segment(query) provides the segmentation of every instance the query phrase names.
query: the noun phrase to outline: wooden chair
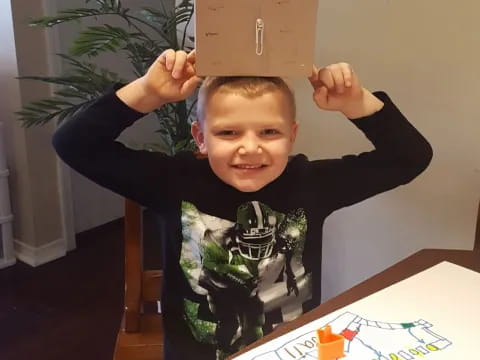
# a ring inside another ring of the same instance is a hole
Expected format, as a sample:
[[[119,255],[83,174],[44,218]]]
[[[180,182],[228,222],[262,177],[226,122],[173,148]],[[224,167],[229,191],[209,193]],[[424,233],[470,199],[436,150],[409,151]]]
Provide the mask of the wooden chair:
[[[143,270],[142,227],[142,209],[140,205],[127,199],[125,205],[125,304],[121,327],[117,337],[114,355],[114,360],[163,360],[163,329],[161,315],[158,311],[147,311],[152,308],[156,310],[160,299],[162,274],[161,270]]]

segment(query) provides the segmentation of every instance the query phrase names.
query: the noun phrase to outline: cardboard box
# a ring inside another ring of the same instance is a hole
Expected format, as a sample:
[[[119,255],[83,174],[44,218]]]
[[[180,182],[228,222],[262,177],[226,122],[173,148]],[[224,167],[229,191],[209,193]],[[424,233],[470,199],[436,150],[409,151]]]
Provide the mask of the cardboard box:
[[[310,76],[312,67],[314,52],[318,0],[195,0],[195,34],[196,64],[197,74],[201,76],[213,75],[218,76]]]

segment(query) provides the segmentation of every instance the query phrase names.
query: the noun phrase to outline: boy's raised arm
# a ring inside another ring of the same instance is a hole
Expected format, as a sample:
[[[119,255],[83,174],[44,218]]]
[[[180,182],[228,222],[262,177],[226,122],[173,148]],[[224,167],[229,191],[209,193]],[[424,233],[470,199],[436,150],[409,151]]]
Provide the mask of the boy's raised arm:
[[[151,203],[160,203],[154,196],[164,196],[159,189],[170,187],[171,175],[176,173],[175,164],[169,156],[149,151],[129,149],[116,140],[123,130],[148,113],[163,104],[184,99],[194,90],[199,81],[193,69],[194,55],[189,61],[186,53],[167,50],[153,64],[146,75],[117,90],[114,89],[88,104],[56,130],[52,140],[54,148],[63,161],[80,173],[100,185],[147,206]]]
[[[335,199],[331,199],[331,211],[351,205],[375,195],[411,181],[426,169],[432,158],[433,152],[429,143],[405,117],[395,105],[385,92],[372,93],[361,86],[359,80],[349,64],[340,63],[331,65],[319,70],[314,67],[310,81],[314,90],[313,99],[320,109],[342,112],[347,117],[361,130],[374,146],[374,150],[356,155],[347,155],[340,159],[312,161],[311,173],[314,187],[318,187],[321,182],[326,192],[340,194]]]

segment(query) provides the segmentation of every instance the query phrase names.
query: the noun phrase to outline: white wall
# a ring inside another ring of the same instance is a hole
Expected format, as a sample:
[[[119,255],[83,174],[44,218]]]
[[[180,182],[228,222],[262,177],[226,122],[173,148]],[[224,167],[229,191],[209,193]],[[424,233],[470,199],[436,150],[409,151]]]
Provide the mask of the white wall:
[[[366,87],[372,90],[385,90],[411,122],[428,138],[434,149],[434,157],[429,169],[410,184],[335,213],[327,219],[324,231],[323,276],[323,298],[328,299],[422,248],[472,249],[474,239],[475,219],[480,193],[480,125],[478,111],[478,100],[480,93],[480,24],[477,20],[480,3],[465,0],[454,3],[434,0],[414,1],[375,0],[355,1],[321,0],[319,4],[316,52],[316,64],[321,65],[342,61],[351,63]],[[296,86],[301,126],[296,151],[307,153],[310,158],[338,157],[346,153],[357,153],[372,148],[367,140],[345,119],[337,114],[318,111],[311,100],[311,91],[306,81],[296,81]]]
[[[0,6],[0,40],[2,43],[2,51],[0,51],[0,111],[1,117],[0,121],[6,121],[6,116],[10,119],[14,118],[13,112],[19,108],[20,104],[20,94],[17,80],[15,79],[18,75],[18,71],[14,36],[12,15],[10,3],[2,3]],[[13,130],[7,128],[6,141],[11,140]],[[12,156],[9,152],[9,164],[13,163]],[[12,147],[11,144],[7,148],[8,149]]]
[[[4,151],[5,153],[0,154],[1,161],[6,163],[5,168],[1,168],[0,171],[9,170],[14,162],[14,154],[10,150],[13,146],[13,130],[11,125],[13,118],[13,112],[18,108],[20,101],[20,94],[17,81],[15,79],[18,75],[16,53],[14,37],[12,13],[10,3],[0,3],[0,40],[2,44],[2,51],[0,51],[0,121],[2,128],[0,141],[3,146],[0,146],[0,151]],[[15,263],[16,259],[13,253],[13,239],[9,236],[3,235],[0,241],[0,269]],[[4,210],[2,215],[6,216],[11,214],[10,191],[8,187],[6,193],[2,188],[2,194],[7,195],[0,197],[1,202],[7,201],[7,204],[0,204],[0,208]],[[0,226],[0,231],[5,230],[2,234],[11,234],[11,223],[7,222],[2,226]],[[8,186],[9,182],[8,176],[0,185],[1,186]],[[4,212],[8,210],[9,214]],[[8,154],[8,162],[6,160]]]

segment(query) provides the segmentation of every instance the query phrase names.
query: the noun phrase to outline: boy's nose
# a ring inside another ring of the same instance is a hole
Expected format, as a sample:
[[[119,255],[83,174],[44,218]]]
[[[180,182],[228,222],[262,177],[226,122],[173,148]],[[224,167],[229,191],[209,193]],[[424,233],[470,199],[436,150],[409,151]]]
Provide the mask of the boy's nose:
[[[253,153],[250,151],[249,151],[242,146],[241,146],[238,151],[240,155],[244,155],[251,154]],[[262,154],[263,150],[261,146],[258,146],[256,150],[257,155],[258,154]]]
[[[262,148],[259,139],[253,136],[249,136],[249,137],[244,138],[238,150],[240,155],[253,154],[258,154],[262,153]]]

